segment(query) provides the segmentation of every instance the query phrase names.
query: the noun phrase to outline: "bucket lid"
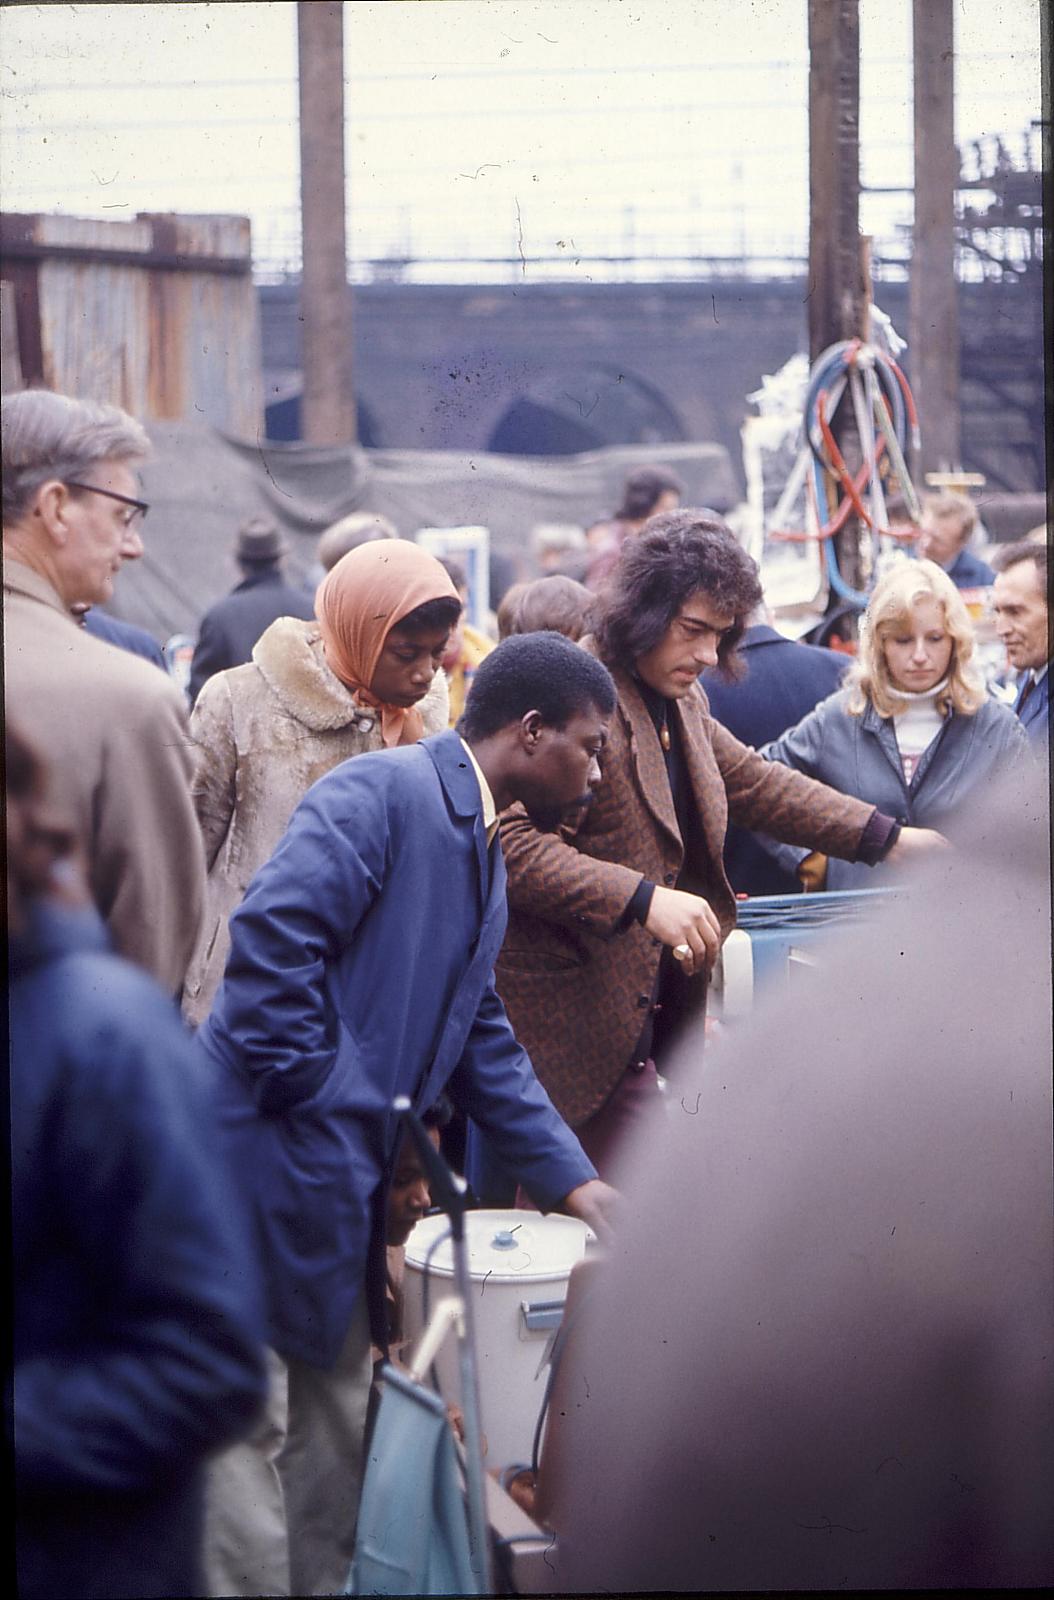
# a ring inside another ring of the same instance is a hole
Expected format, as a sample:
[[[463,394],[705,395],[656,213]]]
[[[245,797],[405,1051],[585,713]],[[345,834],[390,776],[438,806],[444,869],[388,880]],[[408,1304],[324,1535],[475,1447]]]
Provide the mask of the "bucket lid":
[[[480,1210],[465,1213],[465,1230],[470,1277],[498,1282],[526,1281],[567,1277],[575,1264],[584,1257],[588,1232],[587,1225],[577,1218],[518,1210]],[[444,1277],[453,1277],[453,1250],[451,1238],[435,1243],[449,1228],[449,1219],[442,1214],[422,1219],[413,1230],[405,1247],[405,1266],[423,1271],[427,1260],[428,1271]]]

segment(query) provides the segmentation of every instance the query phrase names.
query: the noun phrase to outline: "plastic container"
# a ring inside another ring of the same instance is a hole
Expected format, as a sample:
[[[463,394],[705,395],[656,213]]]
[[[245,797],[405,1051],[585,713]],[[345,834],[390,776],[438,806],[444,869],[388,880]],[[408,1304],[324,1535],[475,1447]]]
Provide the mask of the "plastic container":
[[[561,1321],[571,1268],[584,1257],[589,1230],[579,1219],[517,1210],[467,1212],[465,1223],[473,1301],[482,1424],[487,1440],[486,1468],[530,1460],[534,1431],[545,1390],[547,1342]],[[418,1222],[405,1246],[404,1325],[412,1353],[428,1320],[425,1308],[426,1277],[429,1314],[439,1300],[454,1293],[452,1252],[446,1216],[438,1215]],[[456,1341],[450,1336],[441,1348],[435,1363],[440,1392],[449,1403],[460,1401]]]
[[[759,1000],[792,986],[797,974],[817,965],[840,930],[864,923],[880,906],[897,897],[905,899],[905,889],[884,887],[875,889],[854,889],[808,894],[751,897],[737,903],[737,928],[728,938],[721,967],[714,986],[714,1013],[723,1021],[736,1021],[748,1017]]]

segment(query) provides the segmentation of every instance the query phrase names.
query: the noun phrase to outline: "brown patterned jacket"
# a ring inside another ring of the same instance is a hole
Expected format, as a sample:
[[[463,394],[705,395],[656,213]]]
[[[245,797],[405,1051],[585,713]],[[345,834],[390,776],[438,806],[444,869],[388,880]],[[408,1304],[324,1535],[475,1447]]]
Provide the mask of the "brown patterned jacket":
[[[727,821],[851,860],[874,808],[761,757],[712,719],[705,693],[698,685],[672,707],[701,826],[696,832],[695,859],[686,859],[660,743],[649,712],[630,674],[615,670],[618,702],[600,761],[603,779],[592,804],[574,825],[546,835],[535,829],[519,804],[504,812],[500,831],[508,873],[509,927],[496,970],[497,986],[515,1030],[555,1105],[571,1126],[579,1126],[602,1107],[629,1063],[652,1001],[662,945],[636,921],[620,932],[619,922],[642,877],[658,885],[674,886],[683,868],[694,889],[706,895],[726,934],[735,925],[735,899],[723,870],[722,851]],[[705,1005],[706,978],[695,978],[700,1015]]]

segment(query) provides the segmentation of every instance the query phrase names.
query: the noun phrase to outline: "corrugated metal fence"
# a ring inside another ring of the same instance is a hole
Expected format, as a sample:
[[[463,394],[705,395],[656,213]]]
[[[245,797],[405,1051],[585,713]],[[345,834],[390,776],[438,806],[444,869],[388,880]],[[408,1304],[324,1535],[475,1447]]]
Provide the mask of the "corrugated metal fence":
[[[258,300],[252,277],[250,223],[243,217],[140,214],[133,222],[8,213],[0,217],[0,271],[14,289],[14,330],[5,327],[5,380],[15,345],[23,383],[117,403],[142,420],[200,420],[245,439],[256,439],[262,427],[262,388]]]

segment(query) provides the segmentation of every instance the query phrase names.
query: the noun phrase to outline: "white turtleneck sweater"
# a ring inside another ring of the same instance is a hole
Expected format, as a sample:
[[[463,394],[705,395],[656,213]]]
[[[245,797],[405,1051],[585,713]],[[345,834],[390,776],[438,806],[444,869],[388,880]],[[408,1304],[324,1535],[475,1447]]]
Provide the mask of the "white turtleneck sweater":
[[[947,677],[930,689],[921,693],[908,692],[898,688],[894,691],[898,698],[906,702],[905,709],[895,714],[892,720],[906,784],[910,784],[922,756],[939,732],[944,719],[936,704],[938,697],[947,686]]]

